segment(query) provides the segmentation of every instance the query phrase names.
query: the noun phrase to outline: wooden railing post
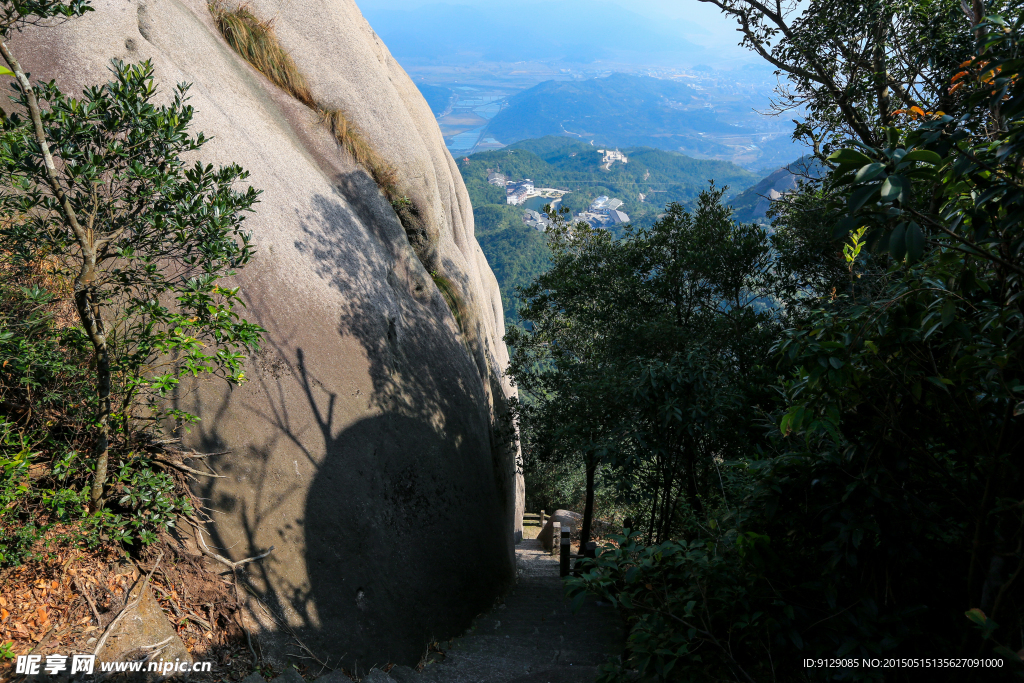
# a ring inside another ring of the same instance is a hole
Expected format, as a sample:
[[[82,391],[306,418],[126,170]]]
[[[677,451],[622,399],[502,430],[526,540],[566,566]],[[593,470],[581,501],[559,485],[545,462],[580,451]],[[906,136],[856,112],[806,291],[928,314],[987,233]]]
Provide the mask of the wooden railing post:
[[[560,576],[564,577],[568,575],[570,570],[570,534],[571,526],[567,524],[562,527],[561,531],[560,554]]]
[[[542,529],[545,523],[545,510],[541,509],[539,515],[539,522]]]
[[[560,531],[561,524],[558,522],[553,522],[552,537],[551,536],[552,549],[551,547],[552,552],[560,552],[559,547],[561,535],[561,529]]]

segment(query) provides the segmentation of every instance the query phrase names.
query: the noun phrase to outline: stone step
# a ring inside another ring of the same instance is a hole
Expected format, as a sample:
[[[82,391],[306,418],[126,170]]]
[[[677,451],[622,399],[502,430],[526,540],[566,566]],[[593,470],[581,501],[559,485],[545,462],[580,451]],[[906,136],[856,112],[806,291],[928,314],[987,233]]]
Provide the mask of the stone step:
[[[593,632],[564,635],[553,634],[547,637],[512,636],[507,634],[477,634],[461,637],[448,652],[454,653],[465,652],[478,652],[484,650],[491,650],[509,656],[513,653],[523,650],[533,652],[571,652],[577,655],[590,654],[599,654],[603,656],[609,653],[607,633]]]
[[[468,632],[455,640],[443,659],[427,666],[414,683],[593,683],[597,676],[597,666],[604,663],[610,655],[620,653],[624,644],[625,628],[618,611],[608,606],[600,606],[589,597],[578,614],[573,614],[565,597],[557,557],[543,551],[536,539],[526,539],[516,549],[518,581],[514,589],[496,609],[478,619]],[[530,513],[523,522],[528,525],[540,516]]]

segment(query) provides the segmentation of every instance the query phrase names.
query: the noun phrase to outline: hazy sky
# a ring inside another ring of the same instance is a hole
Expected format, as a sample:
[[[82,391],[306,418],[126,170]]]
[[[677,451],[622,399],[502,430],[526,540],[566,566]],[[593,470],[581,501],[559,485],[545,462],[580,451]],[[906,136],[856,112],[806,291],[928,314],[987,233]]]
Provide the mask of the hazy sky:
[[[724,17],[713,5],[695,0],[605,0],[630,12],[651,18],[652,26],[675,32],[693,43],[712,46],[720,56],[734,58],[748,55],[747,51],[737,46],[739,39],[735,23]],[[479,8],[493,7],[495,0],[355,0],[361,9],[369,14],[375,9],[410,9],[430,4],[466,5]],[[515,11],[516,3],[509,3],[508,11]],[[560,4],[560,0],[547,0],[553,6]]]

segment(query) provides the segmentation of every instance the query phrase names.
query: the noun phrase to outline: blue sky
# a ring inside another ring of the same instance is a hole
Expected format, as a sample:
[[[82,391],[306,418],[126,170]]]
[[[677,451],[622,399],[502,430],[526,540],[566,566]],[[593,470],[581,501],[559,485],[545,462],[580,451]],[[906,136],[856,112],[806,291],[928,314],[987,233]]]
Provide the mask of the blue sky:
[[[680,39],[709,49],[709,60],[751,60],[752,55],[738,46],[739,37],[734,23],[725,17],[712,5],[694,0],[604,0],[620,7],[625,11],[649,19],[652,30],[677,35]],[[356,0],[359,6],[371,21],[372,26],[375,10],[406,10],[441,3],[482,9],[495,10],[494,0]],[[545,6],[553,8],[567,4],[566,0],[547,0]],[[523,3],[508,3],[508,12],[523,8]]]

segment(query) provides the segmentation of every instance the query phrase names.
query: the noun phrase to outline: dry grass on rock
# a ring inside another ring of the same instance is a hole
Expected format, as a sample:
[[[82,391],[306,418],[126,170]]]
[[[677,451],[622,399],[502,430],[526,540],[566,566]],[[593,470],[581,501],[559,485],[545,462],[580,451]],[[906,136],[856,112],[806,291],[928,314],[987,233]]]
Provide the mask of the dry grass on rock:
[[[305,77],[299,70],[291,57],[280,44],[274,32],[272,21],[261,21],[245,5],[231,11],[214,2],[210,9],[222,34],[235,51],[276,85],[316,112],[338,142],[369,172],[388,200],[393,202],[400,197],[397,170],[377,153],[343,111],[324,106],[316,101]]]

